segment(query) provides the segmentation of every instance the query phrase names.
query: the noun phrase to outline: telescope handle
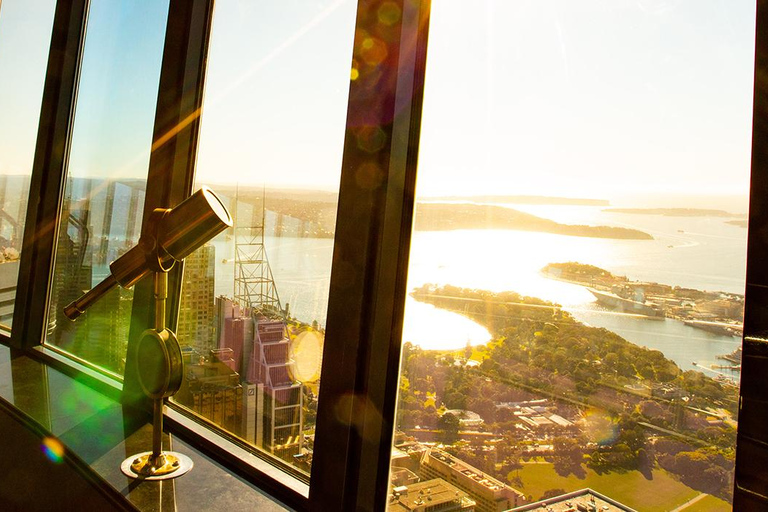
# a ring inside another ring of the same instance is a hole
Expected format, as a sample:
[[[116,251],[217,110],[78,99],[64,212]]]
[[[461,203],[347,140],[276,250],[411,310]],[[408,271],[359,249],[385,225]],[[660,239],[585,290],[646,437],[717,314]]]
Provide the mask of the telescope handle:
[[[112,274],[111,274],[93,288],[79,298],[67,305],[64,309],[64,313],[70,320],[74,320],[80,316],[88,308],[102,296],[117,286],[118,282]]]

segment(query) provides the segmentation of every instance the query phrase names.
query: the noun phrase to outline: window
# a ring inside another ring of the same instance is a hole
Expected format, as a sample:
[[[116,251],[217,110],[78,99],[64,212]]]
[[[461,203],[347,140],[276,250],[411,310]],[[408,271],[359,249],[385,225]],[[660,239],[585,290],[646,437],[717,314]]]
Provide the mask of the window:
[[[227,204],[236,224],[185,260],[177,333],[186,353],[185,384],[173,400],[307,474],[311,465],[336,216],[355,19],[354,2],[322,2],[311,6],[282,2],[260,3],[237,1],[217,4],[211,37],[195,187],[210,185]],[[221,398],[221,408],[212,404]]]
[[[408,505],[412,482],[441,480],[455,486],[482,511],[501,510],[588,488],[635,509],[672,510],[704,492],[707,510],[731,510],[742,346],[751,127],[754,2],[731,3],[726,17],[713,5],[585,2],[529,3],[482,2],[469,12],[463,3],[441,2],[434,6],[427,71],[414,234],[412,238],[396,439],[393,459],[391,509]]]
[[[124,372],[133,290],[113,289],[84,316],[73,323],[64,316],[62,308],[109,275],[109,264],[136,244],[140,233],[160,69],[168,7],[168,2],[117,3],[105,1],[92,1],[89,8],[87,34],[84,45],[63,204],[60,216],[48,322],[48,342],[82,359],[120,375]]]
[[[55,1],[28,2],[15,0],[5,0],[0,13],[0,76],[13,78],[0,81],[0,110],[3,114],[0,124],[0,201],[0,248],[2,255],[0,266],[0,330],[7,333],[11,330],[22,240],[29,192],[29,180],[32,170],[37,123],[40,113],[40,108]]]

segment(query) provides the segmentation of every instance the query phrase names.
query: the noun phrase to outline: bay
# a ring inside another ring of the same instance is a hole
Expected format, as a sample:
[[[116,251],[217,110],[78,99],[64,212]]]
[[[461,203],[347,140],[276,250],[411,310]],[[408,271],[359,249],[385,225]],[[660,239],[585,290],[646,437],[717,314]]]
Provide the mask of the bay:
[[[723,217],[672,217],[604,212],[604,207],[584,206],[515,205],[518,209],[564,223],[631,227],[651,233],[655,240],[619,240],[564,236],[545,233],[505,230],[468,230],[417,232],[413,234],[409,272],[409,290],[427,283],[491,290],[495,292],[512,291],[560,304],[582,322],[611,330],[636,344],[661,351],[681,367],[714,373],[708,366],[718,363],[716,356],[732,352],[741,342],[737,338],[717,335],[689,327],[676,320],[655,321],[604,310],[584,287],[545,278],[539,271],[548,263],[573,261],[595,265],[634,280],[644,280],[704,290],[743,293],[745,280],[746,230],[726,223]],[[323,326],[326,315],[333,240],[267,236],[264,243],[283,306],[289,302],[292,316],[310,324],[314,320]],[[486,343],[491,338],[487,330],[464,316],[415,301],[409,297],[406,303],[403,339],[427,349],[456,349]],[[216,293],[231,296],[233,292],[234,248],[233,241],[220,238],[213,243],[216,247]]]

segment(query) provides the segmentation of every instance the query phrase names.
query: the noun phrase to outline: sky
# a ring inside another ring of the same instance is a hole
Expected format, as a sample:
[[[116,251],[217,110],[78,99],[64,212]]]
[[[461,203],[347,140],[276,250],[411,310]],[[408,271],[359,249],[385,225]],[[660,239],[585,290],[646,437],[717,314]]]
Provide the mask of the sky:
[[[3,0],[0,6],[0,174],[30,174],[37,130],[45,69],[48,55],[55,0],[40,0],[29,2],[21,0]]]
[[[91,0],[75,115],[69,166],[70,175],[81,177],[138,177],[146,179],[153,134],[153,129],[169,0],[132,0],[128,2],[108,0]]]
[[[754,42],[754,3],[737,0],[606,0],[500,1],[479,2],[477,10],[462,9],[457,1],[433,2],[422,129],[419,182],[422,193],[450,193],[459,182],[467,192],[485,193],[488,189],[479,181],[497,183],[498,193],[593,196],[607,197],[631,187],[635,192],[670,193],[745,193],[748,187]]]
[[[628,193],[665,194],[745,195],[748,189],[754,45],[754,0],[490,0],[434,0],[432,7],[417,191],[422,196],[465,194],[524,194],[606,198]],[[198,167],[198,182],[336,190],[339,181],[356,3],[350,0],[287,0],[267,3],[248,0],[217,1],[209,58]],[[85,176],[146,177],[167,3],[150,0],[126,2],[92,1],[72,155],[72,173]],[[29,111],[39,102],[47,46],[40,43],[50,31],[52,0],[4,0],[0,12],[0,113],[0,173],[24,172],[34,145]],[[34,6],[35,14],[21,26],[22,6]]]

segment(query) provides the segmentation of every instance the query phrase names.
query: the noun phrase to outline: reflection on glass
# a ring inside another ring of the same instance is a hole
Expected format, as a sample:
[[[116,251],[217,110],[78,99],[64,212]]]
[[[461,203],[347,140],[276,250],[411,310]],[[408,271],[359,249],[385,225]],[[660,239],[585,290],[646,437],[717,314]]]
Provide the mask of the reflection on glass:
[[[464,2],[437,2],[432,12],[421,141],[415,229],[411,249],[402,370],[391,480],[390,510],[410,510],[419,505],[469,507],[479,511],[504,510],[556,496],[576,509],[619,510],[615,502],[637,510],[672,510],[688,503],[707,510],[730,510],[740,371],[750,145],[754,2],[731,2],[726,16],[712,4],[655,2],[608,3],[586,0],[578,2],[481,2],[469,10]]]
[[[73,323],[63,315],[63,307],[109,275],[109,264],[137,243],[140,231],[168,5],[168,1],[115,2],[99,0],[91,2],[77,102],[72,143],[53,274],[47,342],[112,372],[123,374],[133,291],[115,288],[95,304],[87,313]]]
[[[310,470],[333,245],[338,183],[340,178],[355,15],[355,2],[319,2],[310,6],[279,2],[231,1],[218,4],[211,41],[196,186],[209,185],[223,198],[234,218],[235,226],[186,259],[177,333],[186,355],[185,382],[174,400],[257,447],[305,472]]]
[[[0,83],[0,186],[0,330],[9,331],[11,327],[19,266],[19,260],[29,192],[29,183],[33,162],[35,146],[55,5],[55,0],[44,0],[33,2],[22,0],[5,0],[0,11],[0,76],[5,77]]]

